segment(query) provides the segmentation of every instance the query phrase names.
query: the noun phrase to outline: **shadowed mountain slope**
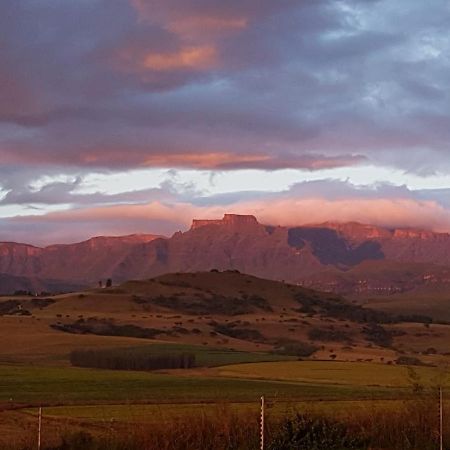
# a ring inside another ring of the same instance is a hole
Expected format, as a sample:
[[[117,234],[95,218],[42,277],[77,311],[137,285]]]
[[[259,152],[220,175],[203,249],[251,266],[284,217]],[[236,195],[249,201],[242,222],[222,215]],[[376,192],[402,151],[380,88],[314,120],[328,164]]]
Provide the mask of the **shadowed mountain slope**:
[[[172,272],[190,272],[214,269],[239,271],[266,278],[308,285],[329,291],[365,294],[398,292],[430,284],[450,285],[447,269],[450,265],[450,235],[420,230],[388,229],[355,223],[338,224],[334,223],[296,227],[261,225],[254,216],[226,214],[221,220],[194,220],[190,230],[176,233],[170,238],[161,238],[151,235],[137,235],[121,237],[101,237],[77,244],[52,246],[39,248],[22,244],[0,243],[0,273],[22,277],[70,281],[95,286],[98,280],[111,277],[117,282],[133,279],[146,278]]]

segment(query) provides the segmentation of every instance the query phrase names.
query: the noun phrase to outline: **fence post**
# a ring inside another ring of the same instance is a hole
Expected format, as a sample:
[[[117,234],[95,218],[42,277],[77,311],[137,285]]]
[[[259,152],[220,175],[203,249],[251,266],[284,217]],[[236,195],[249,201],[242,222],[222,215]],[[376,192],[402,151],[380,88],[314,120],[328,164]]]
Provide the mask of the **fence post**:
[[[42,422],[42,407],[39,407],[38,418],[38,450],[41,450],[41,440]]]
[[[260,425],[260,450],[264,450],[265,442],[264,443],[265,433],[264,427],[265,425],[264,421],[265,419],[265,401],[264,396],[261,396],[261,406]]]
[[[439,425],[440,445],[440,450],[443,450],[443,399],[442,386],[440,386],[439,389]]]

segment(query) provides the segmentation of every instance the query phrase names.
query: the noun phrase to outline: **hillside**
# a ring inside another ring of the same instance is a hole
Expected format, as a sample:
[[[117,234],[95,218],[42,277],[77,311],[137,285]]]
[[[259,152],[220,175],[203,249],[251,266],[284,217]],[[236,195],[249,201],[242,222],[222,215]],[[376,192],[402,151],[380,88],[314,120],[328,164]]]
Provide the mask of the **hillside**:
[[[396,317],[360,307],[338,296],[229,271],[223,272],[207,272],[170,274],[143,281],[129,281],[117,287],[92,290],[74,294],[43,298],[4,298],[0,303],[0,352],[3,361],[67,361],[70,352],[80,348],[126,347],[148,345],[149,341],[167,342],[250,351],[274,352],[278,354],[318,359],[359,361],[364,360],[392,363],[404,354],[430,362],[447,353],[450,326],[430,323],[427,317]]]

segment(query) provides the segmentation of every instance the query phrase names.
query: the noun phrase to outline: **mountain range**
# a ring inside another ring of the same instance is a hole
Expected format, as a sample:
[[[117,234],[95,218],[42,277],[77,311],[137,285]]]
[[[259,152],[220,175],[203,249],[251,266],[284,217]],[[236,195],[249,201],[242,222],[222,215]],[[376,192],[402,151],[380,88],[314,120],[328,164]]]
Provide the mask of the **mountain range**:
[[[214,270],[236,270],[264,278],[279,280],[348,295],[385,295],[416,290],[420,288],[445,289],[450,286],[450,234],[416,229],[391,229],[356,223],[331,223],[293,227],[275,226],[260,224],[254,216],[227,214],[220,220],[194,220],[190,229],[185,232],[178,232],[169,238],[150,234],[115,237],[96,237],[80,243],[63,245],[53,245],[43,248],[14,242],[0,242],[0,294],[9,294],[16,290],[61,292],[72,290],[76,287],[91,287],[111,277],[114,282],[148,278],[166,273]]]

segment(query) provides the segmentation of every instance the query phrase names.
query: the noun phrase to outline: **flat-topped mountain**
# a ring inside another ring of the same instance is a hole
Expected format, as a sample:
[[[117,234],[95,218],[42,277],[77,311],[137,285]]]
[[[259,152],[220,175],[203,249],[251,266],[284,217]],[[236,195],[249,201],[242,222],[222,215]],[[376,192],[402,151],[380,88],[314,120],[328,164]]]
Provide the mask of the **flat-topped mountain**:
[[[167,238],[150,235],[136,235],[120,237],[97,237],[81,243],[66,245],[54,245],[42,248],[16,243],[0,243],[0,273],[21,277],[57,280],[93,286],[101,279],[112,278],[115,282],[150,277],[172,272],[189,272],[215,269],[222,270],[236,270],[265,278],[288,281],[330,291],[359,295],[390,294],[412,290],[420,286],[450,286],[450,235],[425,230],[407,229],[391,229],[356,223],[327,223],[296,227],[274,226],[260,223],[253,215],[226,214],[222,219],[208,220],[194,220],[190,229]]]
[[[194,219],[192,223],[191,230],[193,230],[205,226],[213,225],[244,228],[246,227],[250,228],[259,225],[259,224],[255,216],[250,215],[225,214],[222,219]]]

